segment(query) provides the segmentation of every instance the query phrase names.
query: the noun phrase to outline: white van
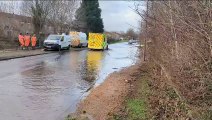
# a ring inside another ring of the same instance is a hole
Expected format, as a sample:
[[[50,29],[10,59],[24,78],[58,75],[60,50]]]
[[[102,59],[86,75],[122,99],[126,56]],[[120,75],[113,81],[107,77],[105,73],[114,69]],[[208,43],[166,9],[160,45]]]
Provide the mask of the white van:
[[[88,46],[87,35],[85,33],[81,32],[79,34],[80,38],[80,42],[82,47],[87,47]]]
[[[57,50],[66,49],[70,49],[70,47],[71,37],[69,35],[61,34],[63,35],[52,34],[48,36],[48,37],[44,42],[44,50],[50,50],[48,49]]]
[[[81,32],[72,31],[72,33],[71,31],[69,35],[71,36],[71,46],[74,47],[87,47],[88,43],[87,39],[87,35],[85,33]]]

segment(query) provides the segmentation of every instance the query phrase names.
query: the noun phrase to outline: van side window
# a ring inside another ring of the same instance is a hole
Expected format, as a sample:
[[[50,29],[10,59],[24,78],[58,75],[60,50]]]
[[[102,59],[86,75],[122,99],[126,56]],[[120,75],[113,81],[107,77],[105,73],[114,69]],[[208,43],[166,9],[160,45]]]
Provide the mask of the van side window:
[[[62,36],[61,41],[64,41],[64,36]]]

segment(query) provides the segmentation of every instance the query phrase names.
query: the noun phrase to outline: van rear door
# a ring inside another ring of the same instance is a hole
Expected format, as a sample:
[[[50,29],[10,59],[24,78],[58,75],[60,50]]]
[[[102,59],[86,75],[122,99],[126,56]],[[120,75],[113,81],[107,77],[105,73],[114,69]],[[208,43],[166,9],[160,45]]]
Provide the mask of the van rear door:
[[[88,44],[88,48],[93,49],[103,49],[103,41],[104,37],[103,39],[103,34],[97,33],[89,33],[89,39]]]

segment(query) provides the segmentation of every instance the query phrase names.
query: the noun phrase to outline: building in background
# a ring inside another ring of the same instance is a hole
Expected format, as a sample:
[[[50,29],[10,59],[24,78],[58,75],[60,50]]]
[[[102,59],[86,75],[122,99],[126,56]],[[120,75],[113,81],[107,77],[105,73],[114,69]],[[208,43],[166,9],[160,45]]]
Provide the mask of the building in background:
[[[0,49],[9,48],[13,47],[14,44],[11,44],[18,40],[18,34],[20,33],[27,34],[25,33],[33,34],[34,29],[32,21],[32,18],[30,17],[14,14],[2,12],[0,12],[0,45]],[[44,27],[42,31],[41,32],[42,34],[46,34],[53,33],[54,31],[53,27],[49,24],[48,25],[44,25]]]

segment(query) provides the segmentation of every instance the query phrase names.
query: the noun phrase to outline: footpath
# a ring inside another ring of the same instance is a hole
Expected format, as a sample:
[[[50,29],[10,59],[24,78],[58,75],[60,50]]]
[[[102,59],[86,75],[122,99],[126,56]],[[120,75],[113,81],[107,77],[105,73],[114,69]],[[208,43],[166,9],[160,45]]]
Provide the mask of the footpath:
[[[43,51],[42,49],[30,50],[20,50],[12,49],[8,49],[6,50],[0,50],[0,61],[5,60],[7,60],[12,59],[25,57],[32,56],[46,54],[51,53],[53,52],[47,51]]]
[[[11,49],[8,49],[4,50],[0,50],[0,61],[12,59],[26,57],[39,55],[52,53],[59,52],[57,51],[44,51],[43,49],[39,49],[31,50],[32,49],[28,50]],[[70,52],[71,51],[78,51],[88,49],[86,48],[70,48]],[[62,50],[66,52],[69,51],[69,50]]]

